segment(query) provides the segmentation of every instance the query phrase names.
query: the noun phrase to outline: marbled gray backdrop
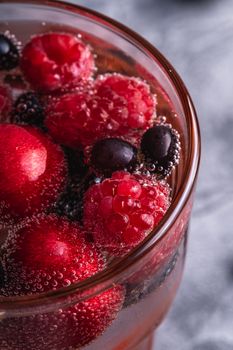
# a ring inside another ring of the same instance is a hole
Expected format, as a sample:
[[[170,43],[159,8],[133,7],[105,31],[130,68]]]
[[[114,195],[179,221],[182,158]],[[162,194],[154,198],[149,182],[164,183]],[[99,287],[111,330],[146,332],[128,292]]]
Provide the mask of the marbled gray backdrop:
[[[172,63],[183,78],[191,94],[198,112],[202,133],[202,143],[203,147],[201,168],[195,206],[192,221],[188,255],[183,282],[173,307],[167,318],[161,327],[157,339],[156,350],[233,350],[233,189],[232,185],[233,171],[233,0],[227,0],[160,0],[75,0],[74,3],[93,8],[106,14],[120,21],[139,32],[156,46]]]

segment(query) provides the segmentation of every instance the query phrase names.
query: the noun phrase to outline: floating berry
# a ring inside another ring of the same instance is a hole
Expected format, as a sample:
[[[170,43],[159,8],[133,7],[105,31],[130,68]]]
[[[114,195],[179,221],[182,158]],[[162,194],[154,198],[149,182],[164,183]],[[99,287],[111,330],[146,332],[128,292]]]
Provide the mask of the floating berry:
[[[0,203],[1,221],[5,216],[10,218],[19,219],[45,209],[55,202],[58,196],[63,189],[66,181],[66,165],[63,152],[58,145],[52,143],[48,136],[31,127],[24,127],[12,124],[2,124],[0,127]]]
[[[179,155],[180,145],[179,136],[178,132],[167,125],[156,125],[146,131],[142,138],[141,145],[141,149],[146,158],[146,161],[149,165],[151,171],[165,176],[169,175],[174,165],[178,163],[179,159]]]
[[[18,50],[16,46],[12,41],[12,40],[5,35],[4,34],[0,34],[0,71],[3,70],[10,70],[16,67],[19,63],[19,54]]]
[[[117,170],[129,170],[135,165],[136,161],[137,149],[129,143],[120,139],[114,138],[108,138],[96,142],[92,149],[90,162],[92,166],[98,171],[103,174],[109,175]]]
[[[83,79],[89,79],[94,69],[94,59],[89,47],[86,45],[75,35],[63,33],[47,33],[40,35],[34,36],[28,44],[23,49],[21,61],[21,67],[26,78],[35,89],[46,91],[50,91],[76,85]]]
[[[68,94],[56,99],[52,99],[47,106],[45,124],[51,135],[57,142],[69,147],[74,148],[90,145],[96,141],[108,137],[123,137],[129,140],[139,139],[143,132],[153,124],[155,108],[155,101],[153,95],[150,93],[149,86],[138,78],[126,77],[119,75],[107,75],[97,79],[96,85],[92,89],[90,88],[87,92]]]
[[[10,100],[12,100],[10,92],[7,86],[1,85],[0,86],[0,121],[1,123],[9,120],[8,116],[11,109],[12,101]]]
[[[74,283],[80,282],[105,268],[105,262],[103,257],[93,244],[87,241],[83,232],[79,226],[64,219],[51,215],[38,217],[27,223],[16,232],[10,234],[4,246],[4,253],[1,260],[5,275],[5,285],[0,290],[2,295],[9,296],[30,295],[48,291],[54,291]],[[69,306],[69,298],[65,301],[62,309],[47,313],[26,317],[22,317],[20,324],[17,317],[9,320],[11,333],[6,330],[4,334],[11,345],[19,344],[16,339],[27,335],[26,350],[31,349],[32,344],[37,344],[38,332],[44,343],[38,343],[37,349],[76,349],[90,342],[103,332],[112,322],[121,308],[124,298],[124,289],[118,285],[83,301],[73,303],[79,299],[78,291],[70,300],[73,306]],[[8,329],[6,320],[4,326]],[[12,323],[15,326],[12,330]]]
[[[168,185],[163,182],[158,182],[145,176],[139,175],[132,175],[126,172],[120,171],[113,173],[111,178],[105,179],[102,183],[91,186],[85,195],[84,204],[84,225],[93,235],[95,243],[109,253],[115,255],[123,255],[129,251],[144,239],[150,231],[154,229],[166,213],[170,203],[170,191]]]
[[[44,113],[43,108],[38,95],[35,93],[31,92],[27,92],[27,93],[20,95],[16,101],[12,112],[12,120],[13,124],[14,122],[18,124],[28,124],[41,126],[43,122],[44,117]]]

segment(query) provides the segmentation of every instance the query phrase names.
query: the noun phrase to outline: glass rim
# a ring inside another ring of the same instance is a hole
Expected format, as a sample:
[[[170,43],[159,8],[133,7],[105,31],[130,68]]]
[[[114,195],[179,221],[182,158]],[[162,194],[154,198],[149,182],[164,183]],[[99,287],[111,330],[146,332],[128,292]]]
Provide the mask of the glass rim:
[[[128,37],[132,44],[138,44],[151,59],[156,59],[162,66],[166,74],[172,83],[173,87],[177,93],[184,112],[188,135],[188,140],[193,141],[189,144],[187,160],[185,163],[185,170],[182,176],[182,183],[165,216],[154,230],[135,248],[125,256],[110,265],[104,270],[85,280],[57,290],[28,296],[12,297],[0,297],[0,308],[4,306],[4,310],[24,307],[25,305],[32,306],[37,302],[41,303],[51,301],[58,297],[64,297],[79,292],[84,292],[95,287],[120,276],[124,272],[135,264],[149,252],[158,242],[164,238],[189,199],[195,184],[199,169],[201,145],[200,142],[200,131],[196,112],[192,101],[187,89],[179,75],[167,59],[151,44],[138,33],[117,21],[109,17],[94,10],[78,5],[68,3],[64,1],[54,0],[0,0],[0,4],[26,4],[46,6],[56,9],[61,9],[84,16],[96,20],[101,20],[104,25],[124,34],[124,37]]]

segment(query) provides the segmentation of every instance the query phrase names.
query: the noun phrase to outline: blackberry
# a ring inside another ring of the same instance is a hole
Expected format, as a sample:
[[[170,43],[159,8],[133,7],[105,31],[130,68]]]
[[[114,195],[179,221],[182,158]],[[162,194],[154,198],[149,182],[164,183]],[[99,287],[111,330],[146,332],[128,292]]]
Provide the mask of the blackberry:
[[[69,220],[74,221],[82,221],[83,213],[83,200],[84,194],[90,185],[94,183],[96,179],[93,174],[88,174],[83,180],[79,182],[71,181],[67,186],[66,190],[60,197],[55,206],[55,211],[57,215],[62,216],[66,216]]]
[[[10,70],[18,66],[19,62],[19,54],[17,46],[14,44],[12,40],[5,35],[4,34],[0,34],[0,70]]]
[[[42,126],[44,118],[44,110],[39,97],[36,93],[32,92],[26,92],[28,93],[21,94],[16,101],[13,108],[12,115],[12,121],[13,123],[22,124],[26,124],[33,125]]]
[[[67,160],[68,165],[69,175],[72,179],[76,179],[76,180],[80,179],[81,180],[86,174],[88,170],[88,166],[85,164],[84,159],[84,155],[82,150],[78,149],[72,149],[67,147],[63,147],[64,152]]]
[[[129,143],[120,139],[114,138],[107,138],[96,142],[92,150],[91,159],[91,163],[96,170],[103,174],[107,175],[111,175],[114,171],[121,170],[130,170],[135,165],[137,156],[137,149]]]
[[[179,142],[180,137],[178,133],[175,129],[172,129],[170,125],[166,124],[160,124],[154,126],[146,131],[142,138],[141,143],[141,150],[145,157],[146,164],[147,170],[153,173],[156,173],[165,177],[169,175],[172,169],[179,162],[180,140]]]

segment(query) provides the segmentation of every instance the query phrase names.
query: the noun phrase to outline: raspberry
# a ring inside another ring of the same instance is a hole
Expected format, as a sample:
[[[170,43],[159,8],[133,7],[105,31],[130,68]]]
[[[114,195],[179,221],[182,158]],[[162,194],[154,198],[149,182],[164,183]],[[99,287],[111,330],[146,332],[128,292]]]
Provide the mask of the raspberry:
[[[25,217],[39,211],[47,209],[51,204],[55,202],[60,192],[64,187],[66,179],[66,165],[63,153],[59,146],[52,143],[48,137],[32,127],[24,127],[11,124],[0,125],[0,203],[1,221],[8,218],[17,220],[22,217]]]
[[[30,295],[58,289],[74,283],[80,282],[105,268],[105,261],[94,245],[86,240],[84,233],[76,224],[71,223],[67,220],[51,215],[36,217],[33,221],[25,223],[19,230],[10,234],[4,246],[4,253],[1,260],[5,275],[5,284],[1,291],[4,296],[21,295]],[[67,306],[51,313],[44,313],[19,319],[9,319],[9,330],[2,335],[3,329],[8,329],[7,319],[5,324],[0,326],[0,336],[14,348],[17,344],[23,344],[22,339],[27,336],[24,349],[33,349],[33,344],[37,344],[36,349],[76,349],[90,342],[103,332],[109,326],[116,316],[122,305],[124,297],[124,289],[119,286],[115,286],[84,301],[74,304],[80,295],[73,295],[72,306]],[[38,343],[39,338],[44,340]]]
[[[11,97],[10,92],[6,86],[2,85],[0,85],[0,121],[1,123],[6,121],[8,120],[8,116],[11,109]]]
[[[14,68],[18,65],[19,61],[19,54],[18,49],[14,42],[7,36],[3,34],[0,33],[0,71],[3,70],[10,70]]]
[[[99,77],[96,83],[98,94],[101,96],[107,96],[109,92],[113,93],[119,98],[120,96],[123,100],[128,112],[127,119],[122,125],[131,128],[145,129],[150,126],[151,126],[154,112],[155,112],[155,97],[151,94],[149,85],[145,82],[138,78],[132,77],[128,77],[118,74],[107,74]]]
[[[40,126],[42,125],[44,117],[43,108],[38,95],[32,92],[26,92],[28,93],[21,94],[16,101],[12,112],[12,117],[11,119],[13,123],[24,124],[34,124]]]
[[[94,59],[89,47],[82,42],[77,36],[71,34],[59,33],[48,33],[37,36],[34,36],[28,44],[23,49],[21,61],[21,68],[26,78],[34,88],[39,90],[50,91],[66,87],[67,86],[74,86],[78,84],[81,79],[88,79],[92,74],[94,67]]]
[[[120,75],[106,75],[98,79],[95,86],[87,92],[67,94],[59,98],[52,99],[48,104],[46,115],[45,124],[53,138],[59,143],[74,148],[90,145],[94,142],[105,137],[116,137],[123,136],[127,141],[138,139],[143,132],[152,125],[155,108],[155,101],[153,96],[149,90],[149,86],[138,78],[124,77]]]
[[[98,245],[109,253],[115,255],[123,255],[143,240],[151,230],[155,228],[166,213],[170,203],[170,190],[168,186],[165,182],[159,182],[151,178],[141,175],[130,175],[129,173],[121,171],[113,174],[111,178],[105,179],[102,183],[91,186],[85,195],[84,206],[84,222],[85,226],[93,235],[95,241]]]
[[[92,107],[92,96],[88,93],[81,93],[79,94],[67,94],[60,97],[52,99],[48,104],[46,112],[45,124],[51,136],[59,143],[72,148],[78,148],[82,145],[91,143],[93,139],[102,134],[100,113],[96,112],[96,123],[95,125],[91,111]],[[99,114],[99,120],[97,119]]]

